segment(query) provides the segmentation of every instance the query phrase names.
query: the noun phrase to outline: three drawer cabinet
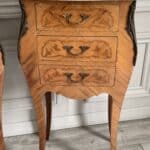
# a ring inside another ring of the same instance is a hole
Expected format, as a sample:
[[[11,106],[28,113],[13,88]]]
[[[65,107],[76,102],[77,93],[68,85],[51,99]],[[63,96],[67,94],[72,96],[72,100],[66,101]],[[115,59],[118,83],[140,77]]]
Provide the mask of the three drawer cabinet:
[[[4,71],[3,56],[2,49],[0,45],[0,150],[4,150],[4,142],[3,138],[2,125],[2,91],[3,85]]]
[[[84,100],[104,92],[109,94],[108,116],[111,139],[111,150],[117,150],[117,135],[118,123],[122,104],[128,85],[136,59],[137,50],[134,23],[134,14],[136,2],[131,0],[117,0],[111,1],[97,0],[95,1],[91,0],[75,1],[63,0],[52,1],[48,0],[20,0],[22,11],[22,20],[21,24],[19,58],[30,88],[38,123],[40,142],[40,150],[44,150],[45,148],[46,139],[49,139],[51,120],[51,92],[55,92],[63,95],[67,97],[79,100]],[[46,98],[46,113],[43,99],[43,94]]]

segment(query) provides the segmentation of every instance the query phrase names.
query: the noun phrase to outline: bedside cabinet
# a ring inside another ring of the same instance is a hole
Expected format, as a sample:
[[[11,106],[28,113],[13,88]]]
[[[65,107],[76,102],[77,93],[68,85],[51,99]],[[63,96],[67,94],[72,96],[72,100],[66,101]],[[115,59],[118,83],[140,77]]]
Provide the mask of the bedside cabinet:
[[[2,91],[3,85],[4,71],[3,59],[3,55],[1,45],[0,47],[0,150],[4,150],[4,142],[3,138],[2,125]]]
[[[19,58],[31,91],[39,129],[40,145],[40,150],[44,150],[45,148],[46,139],[49,139],[49,130],[51,122],[51,92],[55,92],[67,97],[79,100],[84,100],[104,92],[109,94],[108,116],[111,139],[111,150],[117,150],[117,134],[118,124],[122,103],[125,95],[136,58],[137,50],[134,23],[134,14],[136,2],[131,0],[122,1],[122,0],[107,1],[97,0],[98,1],[88,0],[79,1],[59,0],[54,1],[46,0],[20,0],[22,11],[22,18],[20,36],[20,43]],[[43,99],[44,94],[46,98],[46,114]]]

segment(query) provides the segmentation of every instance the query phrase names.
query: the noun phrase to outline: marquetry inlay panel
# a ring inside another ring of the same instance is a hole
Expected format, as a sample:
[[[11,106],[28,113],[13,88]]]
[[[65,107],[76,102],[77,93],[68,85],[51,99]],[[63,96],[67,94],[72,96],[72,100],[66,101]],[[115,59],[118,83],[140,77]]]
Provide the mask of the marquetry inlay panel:
[[[22,32],[23,36],[20,41],[20,50],[19,54],[21,63],[30,87],[39,127],[40,144],[39,149],[41,150],[45,150],[45,145],[46,139],[49,139],[49,130],[51,119],[51,96],[50,92],[54,92],[70,98],[81,100],[85,100],[93,96],[99,95],[101,93],[108,93],[109,95],[108,116],[111,139],[111,150],[117,150],[117,133],[118,123],[124,96],[126,92],[135,61],[137,51],[134,24],[134,18],[135,2],[131,0],[121,1],[123,0],[107,1],[75,1],[63,0],[59,1],[41,0],[22,0],[23,3],[24,17],[26,16],[26,20],[22,21]],[[46,95],[46,115],[43,100],[43,95]],[[47,122],[45,119],[45,114],[46,116]]]
[[[72,37],[68,39],[68,37],[54,37],[42,36],[38,36],[37,40],[38,46],[38,53],[40,61],[40,63],[53,63],[50,61],[56,61],[54,62],[59,64],[62,62],[70,62],[66,65],[76,64],[80,65],[85,64],[89,61],[91,65],[105,65],[102,63],[115,63],[116,59],[117,47],[117,37],[88,37],[84,38],[78,37]],[[96,61],[99,64],[95,64]]]
[[[52,86],[62,85],[69,86],[91,86],[113,86],[114,82],[115,68],[112,67],[108,69],[104,68],[100,68],[78,67],[51,67],[47,65],[45,66],[40,65],[40,70],[41,82],[45,84],[49,84]]]
[[[41,2],[36,2],[35,7],[36,11],[37,29],[38,30],[48,30],[52,32],[49,34],[55,34],[55,32],[59,32],[63,33],[66,31],[76,30],[78,33],[79,31],[96,32],[103,31],[114,32],[118,31],[118,22],[119,10],[119,6],[118,4],[114,5],[110,5],[110,4],[104,2],[98,5],[94,4],[87,5],[86,3],[80,4],[80,5],[73,3],[68,3],[67,5],[64,3],[51,3],[45,2],[47,3]]]

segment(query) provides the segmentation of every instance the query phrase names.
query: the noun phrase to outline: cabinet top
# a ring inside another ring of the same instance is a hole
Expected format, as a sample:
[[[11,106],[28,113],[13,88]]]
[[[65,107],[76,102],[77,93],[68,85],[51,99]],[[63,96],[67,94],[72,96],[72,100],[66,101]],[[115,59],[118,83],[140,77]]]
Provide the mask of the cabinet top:
[[[132,1],[130,2],[135,1],[137,0],[35,0],[38,1],[43,1],[47,2],[45,1],[49,2],[62,1],[66,1],[70,2],[68,1],[73,2],[78,2],[76,1],[81,2],[85,2],[83,1],[88,2],[92,2],[96,1],[105,2],[119,2],[119,1],[123,2],[127,2]]]

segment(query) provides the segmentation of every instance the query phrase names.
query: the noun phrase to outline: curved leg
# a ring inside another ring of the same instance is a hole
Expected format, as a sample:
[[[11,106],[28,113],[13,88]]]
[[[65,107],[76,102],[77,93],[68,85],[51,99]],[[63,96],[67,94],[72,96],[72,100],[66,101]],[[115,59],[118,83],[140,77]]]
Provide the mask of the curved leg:
[[[46,134],[45,130],[46,130],[45,116],[44,105],[42,97],[38,92],[34,92],[36,93],[32,94],[34,107],[37,119],[38,126],[39,130],[39,142],[40,142],[39,146],[39,150],[45,150],[46,138]]]
[[[108,100],[108,121],[110,136],[111,134],[111,115],[112,101],[112,97],[113,96],[109,95]]]
[[[46,119],[47,117],[46,121],[47,119],[46,132],[46,140],[49,140],[50,133],[51,127],[52,111],[52,105],[51,92],[47,92],[45,95],[46,101]]]
[[[4,69],[3,65],[1,52],[0,53],[0,150],[4,150],[4,141],[3,137],[2,124],[2,100],[3,86],[4,73]],[[0,51],[1,51],[1,47],[0,46]]]
[[[3,137],[2,128],[1,115],[0,117],[0,150],[4,150],[4,142]],[[1,110],[3,109],[1,109],[2,107],[1,97],[0,100],[0,114],[1,114]]]
[[[120,116],[121,109],[122,103],[119,104],[112,96],[109,96],[109,126],[110,130],[111,142],[111,150],[117,150],[117,141],[118,127]],[[121,100],[122,102],[122,99]]]

